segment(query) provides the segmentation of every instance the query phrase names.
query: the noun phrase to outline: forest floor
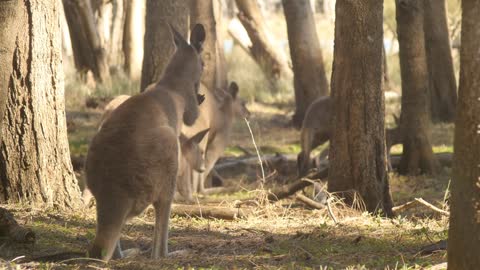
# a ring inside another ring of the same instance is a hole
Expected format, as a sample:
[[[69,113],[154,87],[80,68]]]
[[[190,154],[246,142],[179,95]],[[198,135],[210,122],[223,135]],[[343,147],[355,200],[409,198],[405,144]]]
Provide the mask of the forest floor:
[[[21,205],[1,205],[11,211],[20,224],[32,229],[36,234],[36,244],[22,244],[5,242],[0,245],[0,269],[203,269],[309,269],[425,269],[446,261],[446,251],[439,251],[429,254],[419,253],[423,247],[447,238],[448,218],[421,206],[403,212],[395,218],[389,219],[344,207],[341,203],[333,204],[332,208],[337,221],[333,221],[326,209],[316,210],[310,209],[292,197],[273,203],[244,208],[250,210],[246,217],[230,220],[172,216],[170,226],[169,251],[186,250],[185,254],[156,261],[150,259],[148,253],[120,260],[113,260],[107,264],[82,258],[72,259],[54,255],[63,252],[73,252],[84,253],[95,232],[95,207],[89,207],[76,212],[60,213],[52,209],[42,209]],[[252,115],[250,124],[261,155],[279,153],[286,155],[299,153],[299,132],[289,126],[291,104],[249,104]],[[440,208],[448,210],[445,201],[445,194],[448,188],[450,169],[445,167],[441,175],[433,177],[404,177],[390,172],[390,183],[392,196],[396,206],[420,197]],[[236,200],[259,197],[262,192],[259,187],[260,174],[258,167],[226,176],[226,185],[237,187],[233,193],[199,197],[197,205],[233,207]],[[70,144],[74,163],[85,155],[88,143],[97,126],[102,109],[80,108],[67,110]],[[150,208],[127,224],[123,231],[122,242],[124,248],[139,248],[145,250],[151,245],[154,222],[153,209]],[[255,153],[249,131],[244,121],[237,121],[234,127],[232,142],[226,152],[226,156],[241,158],[247,153]],[[295,166],[290,163],[279,164],[267,164],[264,190],[271,190],[295,179]],[[451,152],[452,125],[439,125],[434,127],[433,144],[436,152]],[[80,181],[84,178],[80,169],[77,176]],[[394,153],[402,150],[395,148]],[[312,189],[306,189],[308,195]]]

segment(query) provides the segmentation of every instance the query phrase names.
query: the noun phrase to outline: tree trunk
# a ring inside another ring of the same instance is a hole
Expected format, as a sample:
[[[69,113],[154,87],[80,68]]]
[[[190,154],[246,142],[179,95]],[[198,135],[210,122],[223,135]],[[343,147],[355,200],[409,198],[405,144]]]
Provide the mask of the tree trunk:
[[[124,57],[124,69],[131,79],[135,80],[140,78],[143,58],[143,38],[145,31],[145,0],[125,0],[125,21],[123,35],[123,41],[122,45]]]
[[[272,46],[272,42],[270,41],[260,8],[256,0],[235,0],[239,11],[238,17],[246,30],[253,46],[249,47],[251,54],[255,60],[260,66],[267,77],[274,85],[279,79],[291,76],[291,72],[284,57],[277,49]]]
[[[124,64],[124,58],[122,47],[123,37],[124,33],[125,15],[124,0],[113,0],[112,3],[112,20],[110,28],[111,37],[107,47],[108,47],[108,62],[111,66],[118,67],[122,67]]]
[[[392,203],[389,191],[386,157],[384,118],[384,96],[381,88],[382,74],[383,11],[383,1],[359,1],[337,0],[336,5],[335,38],[334,57],[331,92],[334,111],[332,121],[332,133],[330,145],[330,165],[328,187],[329,192],[337,192],[345,196],[346,192],[353,189],[361,195],[368,211],[373,212],[381,211],[388,216],[392,215]],[[352,198],[347,197],[346,201],[351,204]]]
[[[448,269],[477,269],[480,264],[480,258],[479,254],[480,246],[480,138],[480,87],[480,59],[478,55],[480,48],[480,31],[480,23],[478,19],[480,15],[480,2],[473,0],[462,0],[462,21],[460,59],[460,74],[458,104],[456,114],[454,148],[454,158],[451,193],[450,225],[448,236]]]
[[[214,16],[216,23],[216,33],[217,37],[216,54],[216,87],[224,90],[228,89],[228,83],[229,85],[228,76],[228,68],[226,59],[224,51],[224,37],[225,33],[224,32],[225,28],[222,27],[224,23],[224,19],[222,15],[222,0],[214,0],[213,3]]]
[[[317,97],[328,95],[328,83],[325,72],[323,61],[322,53],[317,35],[314,17],[311,8],[310,0],[296,0],[298,1],[282,0],[283,8],[287,23],[288,37],[294,74],[294,82],[296,109],[292,119],[294,127],[301,128],[306,111],[309,106]]]
[[[423,26],[424,19],[423,2],[419,1],[405,0],[396,0],[396,13],[398,38],[400,50],[400,62],[402,85],[400,128],[403,135],[403,152],[399,172],[403,174],[415,175],[421,173],[431,174],[435,172],[437,166],[430,143],[430,122],[427,105],[428,93],[428,74]]]
[[[0,2],[0,137],[2,132],[3,120],[3,115],[4,115],[7,102],[9,85],[11,81],[13,54],[18,27],[16,21],[18,2],[18,0],[5,0]]]
[[[147,0],[146,9],[144,45],[144,55],[142,68],[141,87],[141,91],[144,91],[147,86],[159,80],[174,50],[174,45],[167,22],[174,26],[185,38],[188,32],[188,22],[189,8],[188,1],[162,0]]]
[[[76,69],[81,73],[85,75],[90,70],[99,82],[108,82],[110,79],[109,67],[107,61],[107,56],[96,28],[93,12],[89,0],[63,0],[63,4],[67,21],[70,31],[70,35],[72,39],[72,45]]]
[[[446,6],[445,0],[424,0],[424,24],[425,44],[430,83],[429,86],[430,94],[430,111],[432,122],[453,122],[455,113],[455,107],[457,99],[456,87],[456,83],[452,58],[447,19]]]
[[[43,1],[18,1],[17,17],[15,23],[18,33],[13,54],[8,57],[13,58],[6,112],[4,116],[4,126],[2,132],[2,139],[0,163],[0,203],[16,203],[21,202],[39,206],[42,205],[72,208],[80,204],[80,194],[78,186],[72,167],[68,145],[64,101],[63,67],[61,57],[61,34],[59,22],[59,2],[55,0],[45,0]]]
[[[204,43],[201,55],[204,63],[204,68],[201,79],[203,84],[207,87],[208,90],[213,91],[216,86],[216,79],[217,49],[217,28],[214,13],[214,7],[213,2],[218,0],[204,0],[200,1],[194,0],[190,0],[190,28],[192,28],[195,24],[200,23],[205,27],[206,35],[206,39]]]

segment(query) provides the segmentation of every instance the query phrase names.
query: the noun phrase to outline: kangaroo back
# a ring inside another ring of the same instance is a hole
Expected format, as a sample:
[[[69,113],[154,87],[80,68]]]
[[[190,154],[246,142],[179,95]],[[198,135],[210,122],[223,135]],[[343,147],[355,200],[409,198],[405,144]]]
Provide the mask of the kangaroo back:
[[[155,209],[155,230],[153,244],[152,257],[156,259],[167,255],[168,223],[179,165],[180,149],[178,140],[181,124],[191,125],[198,116],[199,104],[204,99],[197,93],[203,66],[200,57],[201,46],[205,38],[204,26],[197,25],[193,28],[189,45],[175,29],[171,28],[176,50],[169,62],[160,81],[141,94],[130,97],[110,113],[91,142],[87,156],[86,165],[87,185],[97,202],[97,224],[95,240],[89,251],[89,256],[109,261],[117,246],[116,256],[122,256],[118,247],[121,229],[128,219],[139,214],[151,203]]]
[[[317,99],[311,104],[307,110],[302,126],[300,139],[301,151],[298,155],[297,160],[298,174],[302,176],[306,175],[311,167],[311,163],[310,154],[313,149],[329,140],[331,129],[330,123],[331,115],[331,101],[329,96],[325,96]]]

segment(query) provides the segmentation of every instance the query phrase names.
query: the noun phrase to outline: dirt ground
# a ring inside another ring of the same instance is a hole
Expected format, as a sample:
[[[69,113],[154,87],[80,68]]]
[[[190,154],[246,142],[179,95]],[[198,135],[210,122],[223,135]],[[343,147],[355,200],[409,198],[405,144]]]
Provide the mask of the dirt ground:
[[[313,210],[292,198],[257,206],[241,206],[251,212],[245,218],[228,220],[172,216],[169,243],[170,251],[184,250],[183,254],[156,261],[149,259],[154,220],[152,208],[147,209],[145,213],[129,222],[123,231],[122,242],[123,248],[139,248],[145,252],[134,257],[111,261],[107,264],[90,260],[82,256],[95,233],[95,207],[86,208],[74,213],[60,213],[52,209],[43,209],[22,205],[0,205],[10,210],[21,224],[36,232],[36,244],[30,245],[0,240],[0,269],[311,269],[425,269],[446,261],[446,251],[438,251],[431,254],[420,254],[421,248],[447,238],[448,218],[422,206],[411,209],[392,219],[388,219],[344,207],[341,203],[333,203],[332,209],[337,222],[333,220],[326,209]],[[261,155],[280,153],[286,156],[296,155],[299,150],[299,132],[289,127],[291,108],[288,104],[264,104],[257,103],[248,105],[253,115],[250,121],[253,133]],[[198,198],[197,205],[208,205],[232,207],[237,199],[255,198],[295,178],[295,168],[290,161],[280,164],[267,164],[266,182],[263,190],[259,190],[260,170],[256,167],[226,175],[226,186],[235,187],[235,192]],[[390,173],[392,196],[396,205],[421,197],[440,208],[445,208],[445,193],[448,188],[449,169],[445,168],[442,175],[434,177],[405,177]],[[102,112],[101,108],[93,109],[82,108],[67,112],[70,142],[74,163],[85,155],[88,143],[96,128],[98,119]],[[248,129],[242,120],[235,124],[231,146],[225,151],[228,157],[243,158],[247,154],[256,154]],[[450,150],[452,126],[435,126],[434,145],[441,150]],[[79,253],[74,256],[54,255],[63,252]],[[77,177],[81,181],[83,177],[80,169]],[[306,189],[306,195],[311,195],[311,189]]]

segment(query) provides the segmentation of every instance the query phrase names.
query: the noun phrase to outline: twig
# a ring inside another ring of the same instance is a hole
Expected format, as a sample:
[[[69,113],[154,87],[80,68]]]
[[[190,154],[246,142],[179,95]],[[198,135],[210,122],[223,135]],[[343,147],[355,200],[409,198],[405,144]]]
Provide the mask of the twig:
[[[265,173],[262,160],[260,154],[259,150],[256,143],[253,133],[248,120],[247,118],[244,118],[245,121],[251,136],[252,141],[256,152],[261,170],[262,175],[260,190],[264,191],[265,178]],[[266,201],[266,198],[262,198],[261,201],[262,203]]]
[[[328,199],[327,200],[327,207],[328,213],[331,218],[334,222],[336,225],[338,222],[331,208],[330,201],[334,198],[332,197]]]

